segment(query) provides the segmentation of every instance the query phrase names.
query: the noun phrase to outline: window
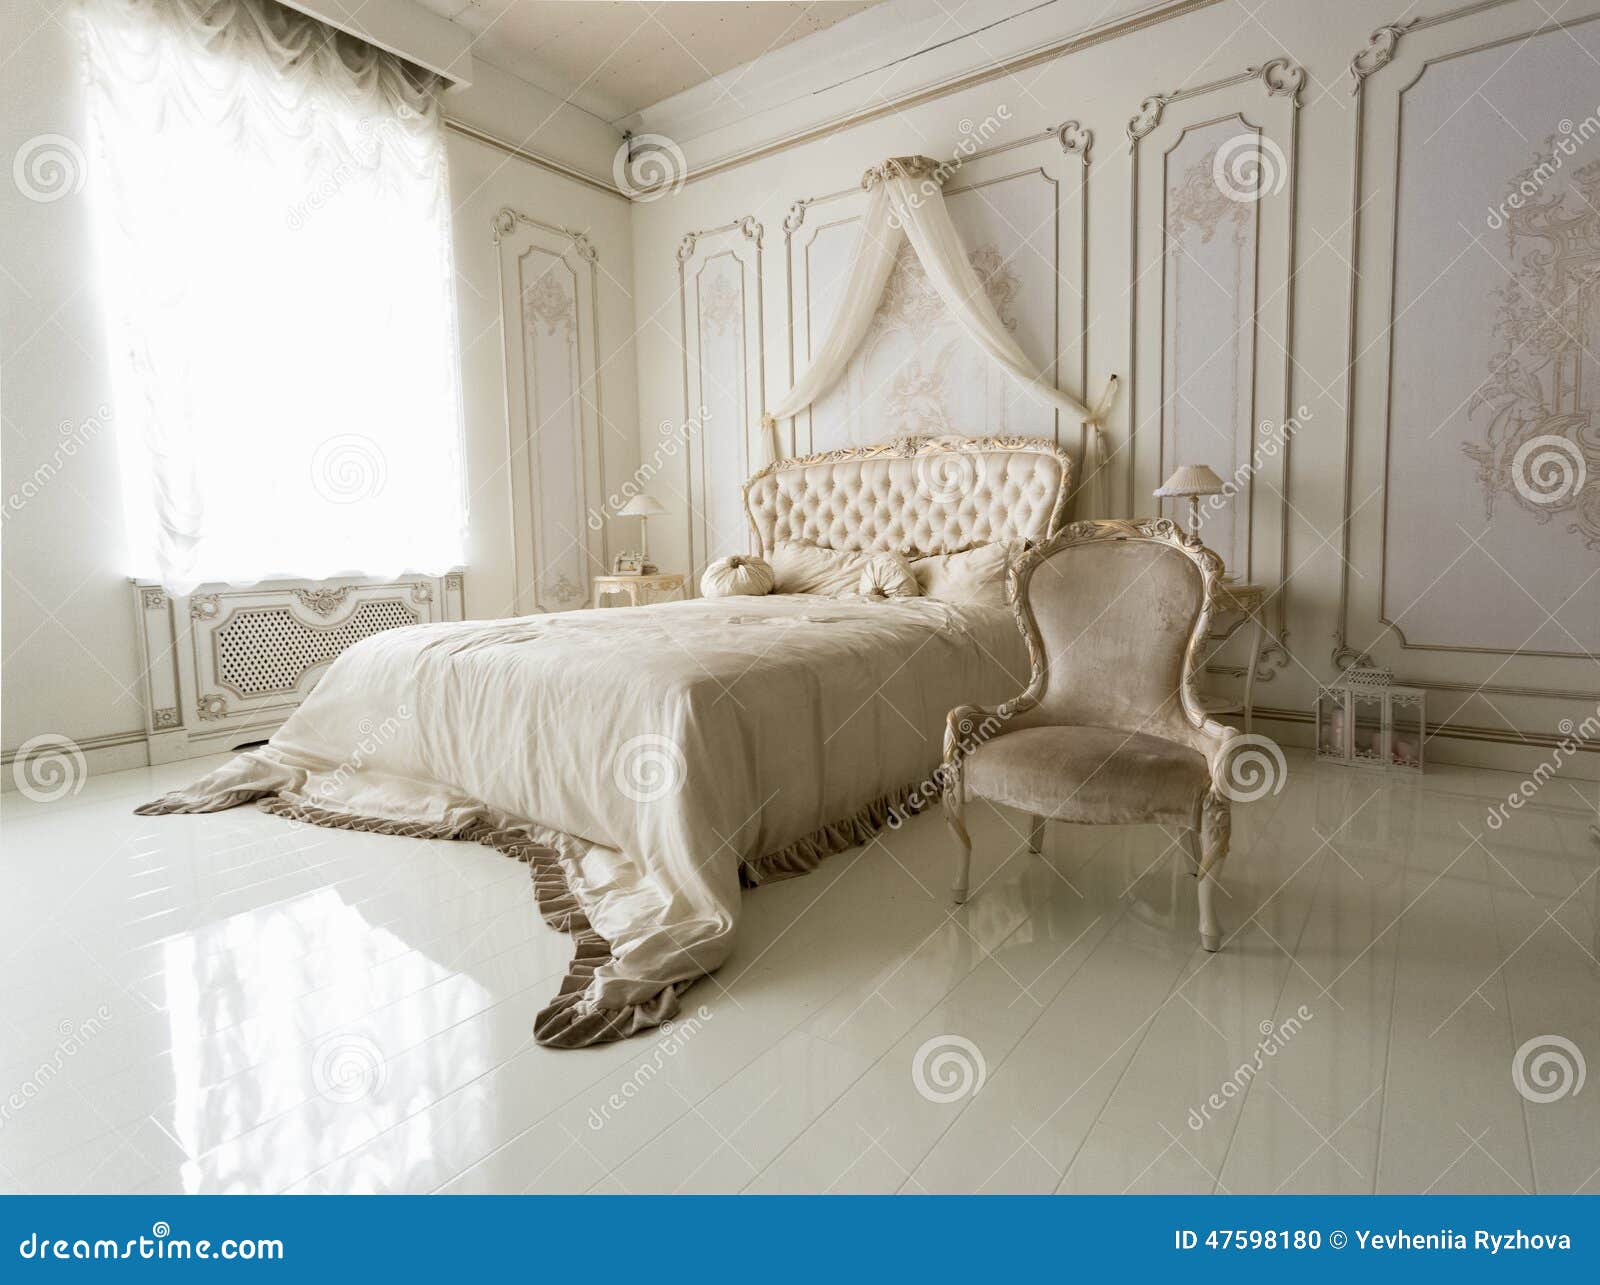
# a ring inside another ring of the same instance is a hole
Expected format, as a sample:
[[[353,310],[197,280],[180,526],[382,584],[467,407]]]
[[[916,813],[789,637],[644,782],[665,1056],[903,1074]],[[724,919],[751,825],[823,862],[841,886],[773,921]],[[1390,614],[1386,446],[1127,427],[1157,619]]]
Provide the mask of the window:
[[[84,0],[95,199],[133,574],[155,577],[180,594],[202,582],[446,570],[462,561],[465,512],[447,172],[437,82],[429,73],[268,0]]]

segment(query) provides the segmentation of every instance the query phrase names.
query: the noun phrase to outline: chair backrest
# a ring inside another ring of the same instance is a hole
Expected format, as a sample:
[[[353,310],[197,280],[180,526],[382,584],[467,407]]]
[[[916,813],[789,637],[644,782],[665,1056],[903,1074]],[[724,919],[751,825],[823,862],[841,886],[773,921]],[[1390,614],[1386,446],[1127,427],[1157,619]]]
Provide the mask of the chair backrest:
[[[1211,596],[1223,566],[1217,556],[1166,519],[1142,521],[1076,522],[1023,557],[1016,570],[1015,609],[1030,650],[1033,672],[1026,702],[1035,705],[1029,722],[1101,726],[1184,739],[1204,718],[1194,681],[1199,649],[1209,625]]]

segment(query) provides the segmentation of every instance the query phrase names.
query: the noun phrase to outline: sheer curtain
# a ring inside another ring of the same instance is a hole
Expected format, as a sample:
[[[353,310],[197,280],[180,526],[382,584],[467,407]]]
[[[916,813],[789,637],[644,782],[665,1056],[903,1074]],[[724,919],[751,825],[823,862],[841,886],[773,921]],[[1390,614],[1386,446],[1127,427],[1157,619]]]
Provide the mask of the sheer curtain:
[[[132,574],[153,576],[178,593],[201,582],[445,570],[463,559],[465,513],[450,217],[443,129],[433,76],[269,0],[83,0],[94,182]]]
[[[815,358],[765,416],[771,450],[777,455],[776,421],[799,413],[828,390],[842,375],[868,329],[880,301],[903,237],[909,239],[931,283],[960,329],[1025,390],[1041,400],[1080,418],[1089,431],[1086,489],[1090,498],[1078,506],[1078,517],[1107,510],[1103,422],[1118,386],[1114,375],[1097,404],[1092,407],[1045,378],[1003,324],[969,259],[944,202],[941,185],[947,169],[927,157],[900,157],[868,170],[861,180],[869,195],[861,232],[834,321]]]

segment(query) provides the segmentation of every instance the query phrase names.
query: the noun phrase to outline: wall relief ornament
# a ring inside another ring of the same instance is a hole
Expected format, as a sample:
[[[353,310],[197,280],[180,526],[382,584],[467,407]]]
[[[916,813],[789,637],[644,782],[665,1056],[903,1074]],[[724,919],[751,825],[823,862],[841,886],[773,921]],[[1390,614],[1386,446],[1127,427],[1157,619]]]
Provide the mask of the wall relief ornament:
[[[523,293],[525,324],[534,320],[542,322],[547,336],[562,331],[570,337],[575,334],[576,320],[576,299],[557,278],[553,269],[546,269]]]
[[[927,277],[926,269],[910,244],[906,242],[900,248],[872,324],[872,333],[879,334],[899,330],[921,340],[950,320],[948,311]],[[1006,328],[1014,332],[1017,326],[1015,307],[1021,282],[1010,264],[994,245],[982,245],[968,252],[968,260],[982,282],[993,306]]]
[[[896,370],[885,404],[885,413],[893,423],[910,437],[947,435],[954,432],[949,402],[950,393],[945,372],[950,367],[956,340],[943,347],[926,367],[918,356],[910,358]]]
[[[879,165],[868,168],[861,178],[861,189],[869,191],[879,183],[890,178],[902,178],[914,180],[931,179],[942,184],[947,174],[947,165],[921,155],[889,158]]]
[[[1224,224],[1230,225],[1235,241],[1241,240],[1253,215],[1253,205],[1230,195],[1217,180],[1215,172],[1218,149],[1213,148],[1197,160],[1184,172],[1168,195],[1167,231],[1175,244],[1187,235],[1197,233],[1202,244],[1209,243]]]
[[[699,312],[701,324],[720,336],[728,334],[743,319],[744,305],[742,290],[726,276],[711,275],[701,295]]]
[[[1055,132],[1058,141],[1064,153],[1078,156],[1086,166],[1089,162],[1093,141],[1093,132],[1075,120],[1063,123]]]
[[[1355,55],[1350,64],[1350,72],[1353,79],[1352,93],[1358,92],[1365,78],[1381,69],[1392,61],[1401,37],[1416,23],[1417,19],[1414,18],[1380,27],[1371,34],[1367,46]]]
[[[320,586],[311,588],[298,588],[293,591],[296,599],[302,606],[319,615],[324,616],[330,615],[341,607],[349,595],[350,586]]]
[[[1497,498],[1516,505],[1545,525],[1558,520],[1590,550],[1600,549],[1600,406],[1594,393],[1600,370],[1600,212],[1600,160],[1579,167],[1561,190],[1543,181],[1551,174],[1557,136],[1549,137],[1544,154],[1508,182],[1505,220],[1507,280],[1492,293],[1497,305],[1493,329],[1501,347],[1489,360],[1489,374],[1468,402],[1467,416],[1487,412],[1481,441],[1462,444],[1462,451],[1476,463],[1485,501],[1485,520],[1492,522]]]

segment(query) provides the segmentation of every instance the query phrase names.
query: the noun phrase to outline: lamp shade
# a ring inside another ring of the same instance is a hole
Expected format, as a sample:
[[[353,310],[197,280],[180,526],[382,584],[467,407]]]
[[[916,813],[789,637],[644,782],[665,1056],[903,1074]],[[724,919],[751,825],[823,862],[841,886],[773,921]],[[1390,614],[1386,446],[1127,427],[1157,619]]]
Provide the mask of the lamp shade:
[[[618,512],[619,516],[634,516],[645,517],[662,515],[667,511],[659,502],[644,494],[639,494],[632,498]]]
[[[1153,492],[1154,496],[1163,498],[1218,494],[1225,492],[1225,483],[1207,465],[1180,465],[1161,487]]]

